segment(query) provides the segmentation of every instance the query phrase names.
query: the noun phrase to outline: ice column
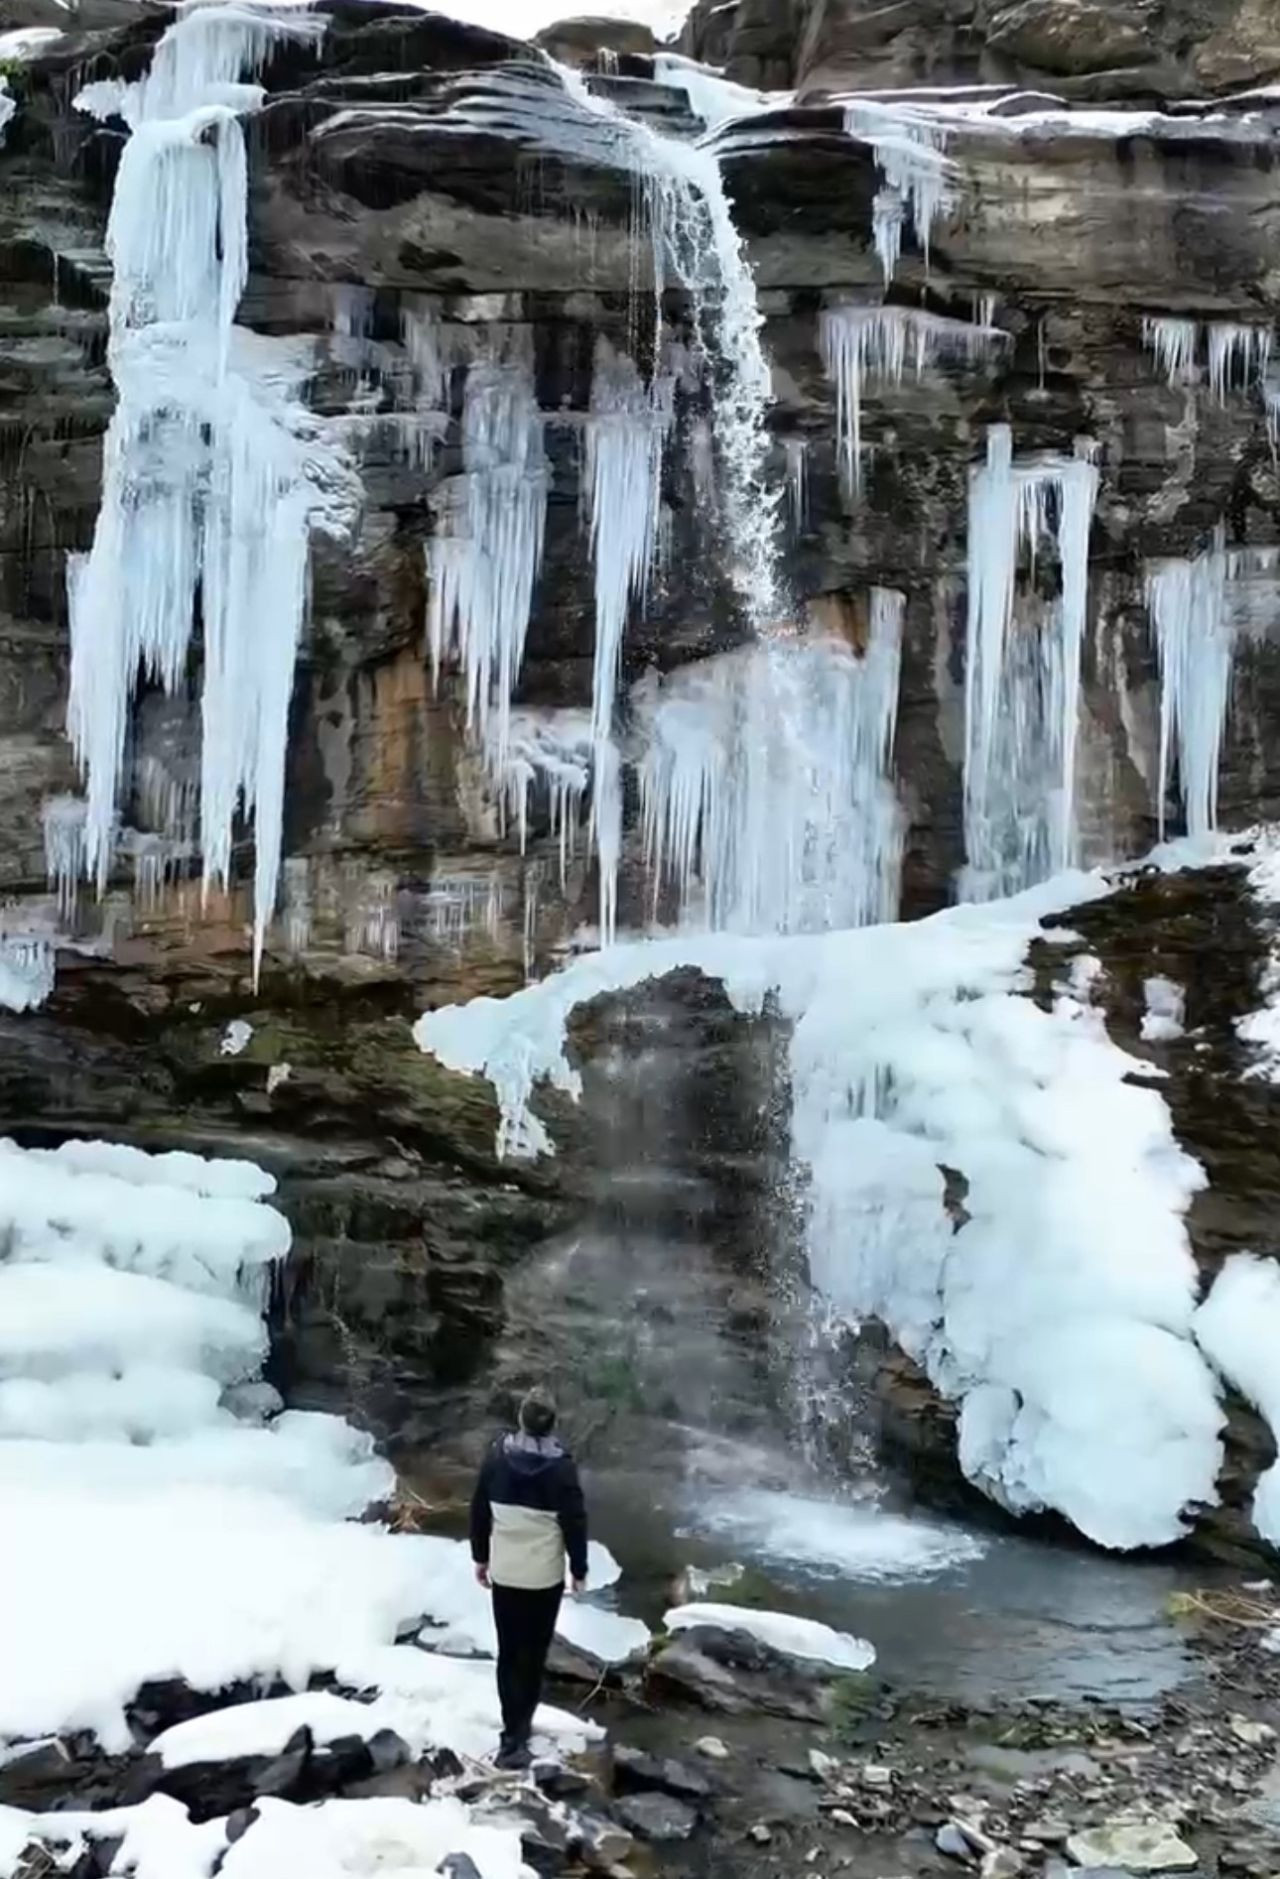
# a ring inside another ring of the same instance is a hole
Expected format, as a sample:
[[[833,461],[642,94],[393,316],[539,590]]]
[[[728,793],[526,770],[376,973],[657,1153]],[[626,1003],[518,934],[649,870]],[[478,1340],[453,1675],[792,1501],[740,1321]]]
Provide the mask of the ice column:
[[[1087,445],[1080,443],[1077,456],[1014,464],[1010,428],[1000,424],[989,431],[986,463],[970,473],[965,777],[966,897],[980,899],[1014,893],[1070,865],[1073,858],[1075,771],[1082,649],[1087,613],[1088,546],[1099,475]],[[1046,605],[1038,628],[1018,616],[1015,598],[1019,553],[1025,549],[1033,560],[1052,521],[1061,569],[1061,596]]]
[[[640,772],[644,841],[657,886],[666,878],[674,884],[683,916],[714,929],[758,933],[813,931],[890,919],[896,914],[902,826],[890,778],[900,659],[902,595],[874,588],[862,656],[840,639],[768,642],[681,669],[659,684],[643,680],[635,698],[647,741]]]
[[[235,327],[234,316],[247,273],[246,160],[238,111],[256,107],[262,94],[239,81],[283,37],[313,43],[324,23],[304,14],[213,5],[183,13],[158,42],[148,76],[133,86],[111,81],[86,88],[76,104],[93,115],[122,117],[132,130],[121,159],[106,235],[114,270],[108,356],[119,399],[104,445],[103,498],[91,550],[68,565],[72,658],[67,725],[86,780],[83,865],[101,889],[109,869],[130,706],[140,670],[172,692],[185,677],[198,596],[204,634],[201,832],[206,882],[227,882],[234,818],[239,805],[256,819],[254,966],[258,970],[279,874],[288,711],[297,643],[305,614],[307,559],[311,532],[343,533],[353,521],[360,494],[351,467],[298,400],[309,366],[309,344],[264,341]]]
[[[1187,833],[1201,836],[1216,827],[1221,746],[1229,707],[1234,650],[1242,628],[1273,624],[1278,610],[1273,574],[1280,556],[1274,548],[1226,549],[1220,524],[1212,547],[1194,560],[1170,559],[1150,566],[1145,589],[1161,674],[1160,744],[1157,816],[1163,840],[1168,791],[1175,757]],[[1252,585],[1261,589],[1261,607],[1255,609]]]
[[[446,651],[458,654],[465,676],[468,726],[478,733],[500,771],[506,752],[511,701],[520,668],[544,542],[548,475],[531,367],[525,362],[501,364],[479,362],[468,373],[462,423],[464,474],[446,487],[437,532],[426,547],[430,590],[427,621],[429,648],[436,680]]]
[[[621,821],[621,767],[613,741],[613,722],[624,629],[630,605],[643,603],[655,552],[660,504],[662,452],[674,413],[674,383],[661,377],[646,387],[632,362],[599,340],[587,430],[586,474],[595,578],[595,635],[592,704],[593,772],[593,827],[596,831],[601,890],[601,942],[606,945],[613,937]]]

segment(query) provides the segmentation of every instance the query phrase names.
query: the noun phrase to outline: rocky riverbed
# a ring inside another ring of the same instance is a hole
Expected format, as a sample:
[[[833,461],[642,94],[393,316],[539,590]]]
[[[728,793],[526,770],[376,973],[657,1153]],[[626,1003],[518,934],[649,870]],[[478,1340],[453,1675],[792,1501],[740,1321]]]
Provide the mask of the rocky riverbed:
[[[1280,1597],[1256,1584],[1175,1598],[1166,1619],[1185,1633],[1194,1667],[1182,1686],[1143,1704],[1060,1700],[1036,1692],[967,1703],[947,1701],[876,1673],[839,1673],[774,1649],[728,1622],[679,1631],[621,1674],[555,1678],[553,1699],[608,1728],[607,1739],[585,1756],[538,1761],[529,1777],[496,1776],[489,1766],[441,1750],[416,1760],[394,1731],[327,1740],[303,1725],[277,1753],[167,1767],[146,1745],[178,1720],[260,1693],[242,1690],[199,1699],[174,1684],[141,1692],[130,1714],[137,1750],[109,1758],[74,1736],[11,1752],[0,1768],[0,1807],[99,1810],[166,1793],[201,1821],[225,1817],[229,1843],[244,1835],[264,1801],[458,1795],[493,1822],[520,1821],[525,1861],[536,1872],[665,1873],[676,1879],[827,1879],[829,1875],[980,1875],[982,1879],[1066,1879],[1069,1873],[1192,1871],[1263,1879],[1280,1869],[1279,1655],[1266,1645],[1280,1627]],[[49,1832],[18,1869],[20,1879],[44,1879],[56,1871],[93,1879],[112,1870],[120,1838],[107,1831],[68,1865]],[[459,1854],[442,1870],[469,1879],[475,1869]]]

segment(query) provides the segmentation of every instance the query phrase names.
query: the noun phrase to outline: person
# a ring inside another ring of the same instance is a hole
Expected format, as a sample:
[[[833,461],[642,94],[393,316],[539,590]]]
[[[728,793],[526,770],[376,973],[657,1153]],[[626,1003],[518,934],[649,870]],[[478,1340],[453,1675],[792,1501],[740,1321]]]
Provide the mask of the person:
[[[471,1506],[470,1536],[476,1579],[491,1592],[498,1643],[497,1678],[503,1730],[495,1765],[509,1769],[528,1767],[531,1759],[529,1741],[564,1589],[566,1558],[575,1594],[585,1590],[588,1575],[587,1522],[584,1498],[575,1462],[555,1433],[556,1407],[548,1392],[536,1386],[526,1394],[519,1408],[518,1429],[499,1438],[490,1448],[480,1469]]]

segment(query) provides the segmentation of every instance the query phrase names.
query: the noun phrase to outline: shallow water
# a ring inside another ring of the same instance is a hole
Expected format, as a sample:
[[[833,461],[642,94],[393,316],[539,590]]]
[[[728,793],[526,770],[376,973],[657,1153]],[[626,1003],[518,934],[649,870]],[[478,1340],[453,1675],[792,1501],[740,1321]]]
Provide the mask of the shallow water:
[[[542,1370],[561,1394],[568,1436],[582,1454],[595,1531],[625,1569],[616,1605],[656,1627],[686,1569],[749,1568],[750,1582],[727,1595],[811,1616],[874,1642],[880,1670],[894,1682],[947,1699],[1095,1698],[1141,1705],[1176,1685],[1191,1669],[1180,1635],[1165,1613],[1170,1592],[1207,1578],[1202,1564],[1107,1555],[951,1519],[905,1500],[903,1487],[874,1462],[870,1435],[851,1446],[863,1458],[843,1477],[806,1459],[794,1409],[795,1378],[777,1358],[786,1303],[769,1297],[766,1282],[745,1302],[741,1275],[697,1236],[592,1229],[537,1251],[507,1282],[511,1326],[495,1370],[514,1380]],[[725,1596],[719,1582],[705,1596]]]

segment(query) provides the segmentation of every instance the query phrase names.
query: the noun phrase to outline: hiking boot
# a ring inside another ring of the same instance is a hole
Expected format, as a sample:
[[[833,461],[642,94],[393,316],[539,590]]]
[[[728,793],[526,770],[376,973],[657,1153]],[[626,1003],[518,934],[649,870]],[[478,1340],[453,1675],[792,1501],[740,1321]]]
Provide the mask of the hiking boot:
[[[494,1764],[497,1769],[505,1771],[523,1771],[531,1766],[532,1756],[528,1743],[523,1741],[504,1738],[501,1743]]]

